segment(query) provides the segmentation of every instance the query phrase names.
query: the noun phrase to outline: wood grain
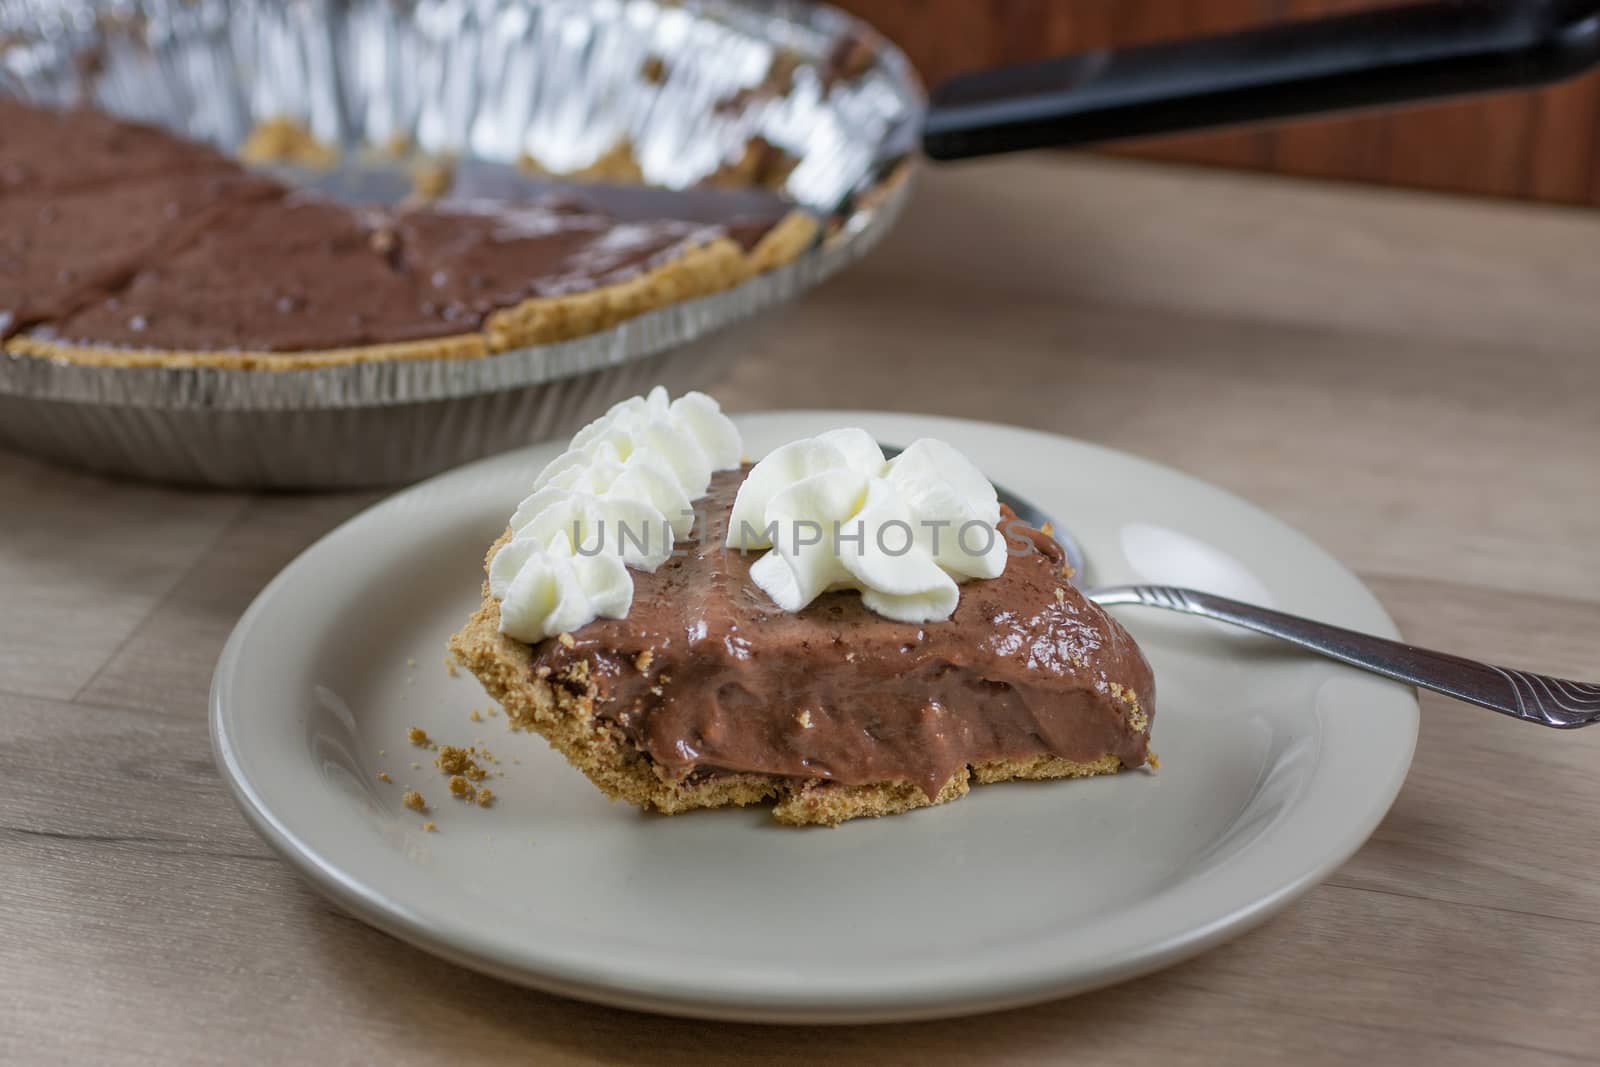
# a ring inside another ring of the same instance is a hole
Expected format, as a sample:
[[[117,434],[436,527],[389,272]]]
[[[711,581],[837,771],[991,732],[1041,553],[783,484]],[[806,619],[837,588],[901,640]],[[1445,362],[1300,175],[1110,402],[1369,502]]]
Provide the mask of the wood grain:
[[[1112,154],[1273,171],[1304,176],[1357,180],[1445,191],[1585,205],[1600,204],[1600,73],[1555,87],[1350,116],[1312,119],[1252,129],[1150,139],[1109,148]],[[930,85],[959,72],[1082,50],[1234,30],[1286,18],[1299,18],[1392,5],[1396,0],[837,0],[839,5],[865,18],[905,49]]]
[[[280,566],[374,494],[308,496],[195,493],[117,483],[0,453],[0,1062],[285,1062],[918,1063],[940,1058],[1019,1063],[1162,1064],[1581,1063],[1600,1048],[1599,984],[1600,730],[1558,735],[1427,696],[1415,767],[1394,809],[1369,843],[1327,881],[1260,929],[1180,967],[1087,997],[964,1021],[841,1030],[718,1025],[654,1018],[527,992],[438,961],[336,912],[272,855],[237,814],[212,766],[204,712],[211,667],[233,621]],[[909,215],[880,253],[750,333],[749,354],[717,392],[734,409],[854,405],[985,417],[1082,436],[1174,465],[1235,490],[1298,525],[1363,573],[1411,640],[1575,677],[1600,678],[1600,475],[1598,256],[1600,220],[1567,212],[1086,159],[1026,158],[926,174]]]

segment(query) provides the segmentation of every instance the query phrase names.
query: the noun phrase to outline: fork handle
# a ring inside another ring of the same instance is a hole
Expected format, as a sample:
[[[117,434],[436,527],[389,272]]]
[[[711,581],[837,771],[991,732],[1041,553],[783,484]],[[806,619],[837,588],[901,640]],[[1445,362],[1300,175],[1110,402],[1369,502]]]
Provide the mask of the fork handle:
[[[1600,685],[1578,682],[1484,663],[1326,624],[1210,594],[1177,587],[1134,585],[1093,589],[1088,594],[1099,605],[1142,605],[1213,619],[1281,639],[1333,659],[1399,681],[1454,697],[1522,720],[1560,729],[1589,726],[1600,720]]]

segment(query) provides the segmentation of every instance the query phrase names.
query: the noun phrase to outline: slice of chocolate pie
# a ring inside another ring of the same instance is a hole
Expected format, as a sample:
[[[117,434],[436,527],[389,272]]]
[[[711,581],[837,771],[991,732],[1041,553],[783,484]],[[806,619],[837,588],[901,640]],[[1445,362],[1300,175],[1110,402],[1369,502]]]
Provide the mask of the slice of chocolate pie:
[[[935,441],[919,442],[890,463],[863,431],[837,431],[786,446],[753,467],[738,461],[737,433],[709,399],[692,394],[672,404],[660,393],[625,403],[575,437],[571,450],[549,466],[489,557],[484,603],[450,645],[518,727],[538,731],[606,793],[661,812],[770,801],[780,822],[834,824],[859,816],[892,814],[961,797],[973,782],[1088,776],[1146,764],[1154,694],[1151,670],[1127,631],[1069,584],[1060,545],[995,503],[993,489],[959,453]]]

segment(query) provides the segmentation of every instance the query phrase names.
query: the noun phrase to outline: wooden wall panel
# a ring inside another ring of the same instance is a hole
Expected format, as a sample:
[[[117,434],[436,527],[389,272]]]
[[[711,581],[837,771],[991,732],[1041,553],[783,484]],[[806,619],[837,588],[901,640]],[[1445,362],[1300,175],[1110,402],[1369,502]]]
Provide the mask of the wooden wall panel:
[[[1554,88],[1351,116],[1307,120],[1267,127],[1156,139],[1108,147],[1107,151],[1194,163],[1262,169],[1315,177],[1363,180],[1466,193],[1600,206],[1600,76],[1594,75]],[[930,84],[961,71],[1093,47],[1126,44],[1240,28],[1270,20],[1385,6],[1385,0],[833,0],[871,22],[906,50]]]

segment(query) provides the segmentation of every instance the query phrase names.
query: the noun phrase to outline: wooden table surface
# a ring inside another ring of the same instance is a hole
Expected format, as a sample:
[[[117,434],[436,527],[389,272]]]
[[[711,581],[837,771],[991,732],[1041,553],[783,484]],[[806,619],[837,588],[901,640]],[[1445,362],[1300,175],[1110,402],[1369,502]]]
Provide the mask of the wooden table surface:
[[[649,1017],[528,992],[436,960],[331,909],[246,827],[213,769],[204,714],[210,671],[230,628],[256,592],[297,552],[379,494],[252,496],[121,484],[0,453],[0,1062],[208,1061],[252,1055],[290,1062],[419,1062],[463,1055],[551,1062],[922,1061],[937,1058],[1076,1063],[1573,1062],[1600,1053],[1600,733],[1557,734],[1427,696],[1416,763],[1394,809],[1368,844],[1324,884],[1259,929],[1186,965],[1077,999],[955,1022],[831,1030],[720,1025]],[[850,405],[976,416],[1085,437],[1172,465],[1240,493],[1302,528],[1362,574],[1413,641],[1578,678],[1600,678],[1600,216],[1083,159],[1023,158],[924,175],[912,209],[883,250],[755,331],[748,356],[716,391],[730,409]]]

